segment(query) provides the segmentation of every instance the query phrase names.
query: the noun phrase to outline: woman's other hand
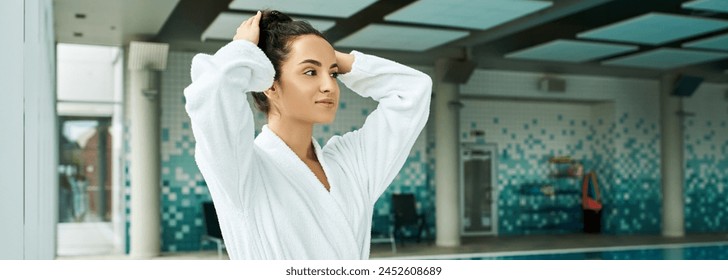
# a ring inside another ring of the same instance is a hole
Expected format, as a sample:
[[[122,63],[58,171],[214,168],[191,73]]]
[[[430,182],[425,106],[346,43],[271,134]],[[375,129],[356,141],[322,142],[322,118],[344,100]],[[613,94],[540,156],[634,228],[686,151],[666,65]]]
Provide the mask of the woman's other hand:
[[[335,50],[335,52],[338,68],[338,73],[340,74],[344,74],[350,72],[355,58],[354,55],[340,52]]]
[[[246,40],[251,42],[257,45],[259,40],[259,35],[260,31],[259,24],[261,17],[261,13],[259,10],[254,16],[250,18],[245,21],[237,28],[236,33],[233,40]]]

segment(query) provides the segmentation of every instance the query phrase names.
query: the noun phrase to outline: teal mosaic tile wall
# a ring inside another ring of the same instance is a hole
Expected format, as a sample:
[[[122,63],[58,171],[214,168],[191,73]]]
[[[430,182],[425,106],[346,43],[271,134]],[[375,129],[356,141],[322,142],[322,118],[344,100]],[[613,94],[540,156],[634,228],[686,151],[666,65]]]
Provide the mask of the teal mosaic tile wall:
[[[724,87],[703,84],[694,95],[684,100],[684,109],[696,115],[684,119],[684,152],[686,172],[684,189],[685,195],[685,226],[686,232],[719,232],[728,230],[728,174],[728,94],[728,90]]]
[[[544,159],[534,163],[534,152],[537,158],[566,151],[584,154],[586,169],[597,171],[604,202],[602,213],[602,232],[613,234],[656,233],[660,231],[660,212],[661,198],[659,144],[659,83],[655,81],[569,75],[560,76],[567,81],[567,91],[556,94],[539,91],[536,85],[543,74],[505,71],[477,70],[466,85],[461,86],[461,93],[484,97],[509,98],[523,105],[504,116],[496,114],[465,120],[462,128],[467,129],[467,121],[475,121],[479,127],[493,126],[494,131],[485,134],[493,136],[504,135],[503,139],[496,141],[501,152],[501,159],[507,162],[499,166],[499,176],[506,176],[508,180],[498,179],[504,191],[500,195],[499,206],[505,205],[504,209],[512,208],[523,200],[518,191],[506,189],[511,186],[531,183],[536,186],[544,183]],[[523,220],[507,212],[501,212],[501,234],[559,233],[567,230],[557,227],[541,231],[529,231],[522,227]],[[559,112],[544,112],[541,107],[524,100],[553,100],[554,106],[565,105]],[[515,119],[517,123],[507,124],[492,124],[492,117]],[[581,114],[574,115],[576,108],[588,106],[591,117]],[[545,225],[556,224],[543,217],[531,218]],[[560,113],[563,119],[553,127],[553,123],[543,122],[557,118]],[[523,203],[542,205],[549,201],[527,201]],[[570,220],[580,222],[580,217],[575,213]],[[558,141],[549,143],[551,132]],[[530,151],[523,146],[535,146],[537,150]],[[535,124],[530,119],[535,116],[539,123]],[[547,132],[544,136],[539,130],[545,128]],[[530,127],[526,133],[525,125]],[[572,127],[572,120],[577,127]]]
[[[606,232],[613,233],[659,233],[661,225],[661,207],[660,150],[659,124],[638,117],[630,118],[630,114],[623,113],[617,118],[615,130],[609,134],[614,140],[616,153],[614,154],[613,161],[614,172],[608,182],[605,199],[605,206],[603,214],[603,224]]]
[[[601,189],[603,206],[602,219],[602,230],[608,232],[612,230],[614,226],[609,226],[609,221],[614,220],[614,216],[605,213],[613,211],[614,207],[612,205],[615,200],[612,195],[612,182],[614,182],[614,158],[616,154],[614,135],[616,129],[615,114],[615,107],[614,103],[607,103],[598,105],[591,106],[592,118],[590,128],[590,132],[592,161],[592,170],[597,172],[599,185]]]
[[[190,83],[189,72],[191,61],[195,53],[171,52],[168,58],[168,69],[162,74],[161,125],[161,156],[162,184],[161,195],[162,251],[166,252],[200,250],[200,238],[204,231],[201,203],[211,200],[207,187],[194,161],[194,138],[184,106],[183,90]],[[427,155],[425,147],[425,131],[416,142],[403,168],[388,190],[376,203],[373,220],[373,229],[384,232],[391,228],[390,212],[391,192],[412,192],[417,195],[419,206],[425,209],[432,208],[433,197],[427,187]],[[314,136],[322,146],[332,135],[339,135],[360,128],[368,114],[376,108],[377,102],[360,97],[341,84],[341,103],[335,122],[329,125],[318,125],[314,127]],[[253,108],[256,126],[256,134],[260,133],[262,125],[266,122],[265,115]],[[127,193],[125,197],[128,206],[130,185],[128,167],[132,164],[127,156],[125,171]],[[126,212],[127,222],[127,245],[129,238],[129,210],[127,206]],[[130,149],[127,140],[125,144],[127,154]],[[209,244],[202,249],[212,249],[213,245]],[[128,128],[125,132],[128,141]],[[250,96],[248,101],[252,104]]]
[[[659,234],[661,230],[661,212],[662,198],[660,153],[659,93],[659,84],[655,82],[653,86],[639,87],[633,90],[619,89],[624,91],[623,95],[618,95],[615,108],[615,124],[614,131],[610,133],[614,143],[613,169],[614,173],[609,183],[606,199],[603,224],[606,232],[618,234]]]
[[[593,147],[597,133],[592,121],[593,117],[592,106],[567,104],[488,101],[468,101],[461,111],[461,142],[474,142],[471,131],[480,130],[485,132],[485,142],[497,144],[498,150],[498,203],[499,235],[507,235],[581,232],[581,193],[580,180],[576,178],[557,178],[549,175],[558,169],[562,169],[566,166],[548,163],[548,159],[555,156],[568,156],[582,163],[586,171],[595,169]],[[555,196],[546,195],[540,190],[547,185],[555,187]],[[528,114],[524,113],[524,108],[528,108]]]
[[[123,194],[124,204],[124,228],[125,232],[124,237],[125,253],[129,253],[130,249],[130,236],[129,232],[130,224],[130,193],[131,189],[130,170],[130,166],[131,162],[130,157],[131,150],[130,139],[130,133],[129,120],[124,120],[123,135],[123,180],[124,196]]]
[[[604,232],[618,234],[643,233],[656,234],[660,232],[661,224],[661,211],[662,199],[660,167],[660,133],[658,124],[653,121],[648,121],[643,118],[634,118],[630,120],[627,113],[623,113],[617,120],[614,131],[610,132],[608,137],[613,139],[615,153],[609,155],[613,169],[606,168],[607,176],[599,182],[604,186],[604,204],[602,222]]]

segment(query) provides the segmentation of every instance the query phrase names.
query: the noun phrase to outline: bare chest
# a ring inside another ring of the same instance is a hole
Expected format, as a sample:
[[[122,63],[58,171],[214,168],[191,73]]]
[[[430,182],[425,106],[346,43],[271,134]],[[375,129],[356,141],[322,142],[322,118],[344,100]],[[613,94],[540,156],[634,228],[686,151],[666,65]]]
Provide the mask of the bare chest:
[[[316,161],[308,160],[305,161],[305,163],[314,174],[316,177],[322,184],[326,189],[328,191],[330,190],[330,186],[328,180],[324,171],[320,163]]]

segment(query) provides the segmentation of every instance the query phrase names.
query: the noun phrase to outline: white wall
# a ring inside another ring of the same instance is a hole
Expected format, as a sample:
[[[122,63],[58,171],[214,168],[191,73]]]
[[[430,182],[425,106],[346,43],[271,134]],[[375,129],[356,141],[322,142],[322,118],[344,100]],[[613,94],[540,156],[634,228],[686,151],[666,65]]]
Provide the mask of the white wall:
[[[75,100],[88,102],[89,101],[112,102],[114,98],[112,87],[113,85],[113,69],[112,65],[118,48],[113,47],[85,45],[59,44],[57,47],[57,60],[58,58],[57,70],[58,76],[57,91],[58,101],[64,101]]]
[[[114,92],[115,74],[114,63],[121,49],[117,47],[83,45],[65,44],[58,44],[57,49],[57,81],[58,111],[59,115],[84,116],[113,116],[115,104],[120,103],[120,98],[115,97]],[[80,101],[75,103],[71,101]]]
[[[0,5],[0,32],[4,38],[0,53],[0,83],[4,90],[0,97],[0,103],[3,107],[0,111],[0,156],[0,223],[3,229],[0,234],[0,259],[53,259],[55,255],[55,240],[57,178],[56,179],[57,150],[54,83],[53,12],[51,0],[27,0],[23,1],[2,1]]]

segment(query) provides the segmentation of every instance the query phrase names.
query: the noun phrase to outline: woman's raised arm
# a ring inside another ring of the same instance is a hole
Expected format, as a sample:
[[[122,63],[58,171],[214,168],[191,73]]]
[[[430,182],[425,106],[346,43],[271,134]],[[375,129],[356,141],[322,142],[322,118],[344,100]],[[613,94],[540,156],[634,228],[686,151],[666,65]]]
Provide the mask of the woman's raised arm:
[[[265,55],[257,46],[260,13],[240,25],[234,40],[223,47],[213,55],[199,54],[193,58],[191,71],[192,83],[184,91],[186,102],[185,108],[191,119],[191,125],[196,142],[195,157],[198,166],[216,202],[221,198],[225,202],[245,209],[255,190],[253,184],[245,184],[250,180],[254,165],[254,125],[252,112],[245,94],[251,91],[263,91],[272,85],[274,74],[273,66]]]
[[[348,87],[363,97],[370,97],[379,103],[376,109],[366,119],[362,128],[344,135],[340,138],[334,137],[330,143],[334,151],[342,155],[353,156],[352,160],[345,164],[353,164],[349,169],[358,170],[360,178],[355,178],[366,186],[372,203],[380,196],[396,176],[404,164],[415,141],[428,120],[432,86],[432,81],[429,76],[419,71],[392,61],[354,51],[347,55],[337,53],[337,62],[345,74],[338,77]]]

